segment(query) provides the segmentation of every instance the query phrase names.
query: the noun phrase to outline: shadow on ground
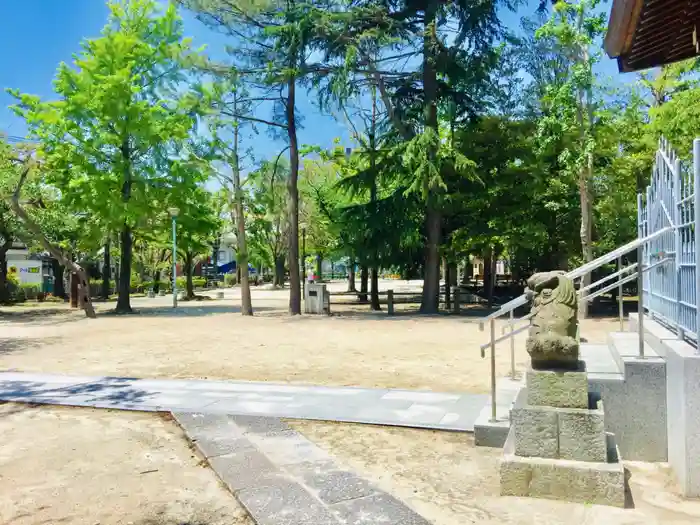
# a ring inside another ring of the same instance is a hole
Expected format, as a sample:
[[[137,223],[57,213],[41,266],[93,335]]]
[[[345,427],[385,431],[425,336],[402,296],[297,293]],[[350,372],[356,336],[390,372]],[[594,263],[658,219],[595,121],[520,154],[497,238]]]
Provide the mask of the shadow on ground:
[[[69,322],[75,322],[84,318],[83,312],[77,309],[42,307],[39,306],[35,307],[20,307],[4,308],[0,309],[0,321],[12,323],[32,323],[48,325],[53,324],[61,324]]]
[[[231,313],[240,313],[241,309],[239,306],[218,304],[204,304],[200,302],[189,302],[174,309],[172,306],[156,306],[152,307],[146,306],[141,306],[134,308],[132,314],[121,314],[113,310],[104,311],[99,313],[98,317],[116,316],[123,315],[134,315],[164,317],[192,317]],[[265,307],[254,307],[254,311],[270,311],[276,309]]]
[[[0,338],[0,356],[31,349],[35,349],[54,342],[56,338]]]
[[[154,398],[158,394],[135,388],[132,383],[135,379],[129,378],[102,377],[98,380],[64,386],[56,386],[56,384],[36,381],[14,381],[10,380],[0,382],[0,400],[12,402],[24,402],[50,404],[74,404],[80,402],[103,408],[136,408]]]

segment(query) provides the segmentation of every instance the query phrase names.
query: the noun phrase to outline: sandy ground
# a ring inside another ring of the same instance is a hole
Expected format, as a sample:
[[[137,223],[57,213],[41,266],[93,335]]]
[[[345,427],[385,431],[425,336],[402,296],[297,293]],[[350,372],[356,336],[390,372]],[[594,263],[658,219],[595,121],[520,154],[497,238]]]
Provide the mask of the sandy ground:
[[[444,315],[427,317],[406,314],[389,317],[384,313],[370,313],[367,306],[336,306],[332,317],[306,316],[291,318],[286,315],[288,292],[255,290],[252,297],[257,316],[249,318],[234,312],[239,304],[238,290],[228,290],[226,299],[183,305],[175,311],[169,307],[171,298],[134,299],[133,304],[142,314],[127,316],[101,315],[95,320],[85,320],[80,313],[62,309],[18,307],[3,310],[4,317],[0,317],[0,369],[66,374],[188,378],[212,378],[391,388],[428,389],[439,391],[488,392],[491,361],[481,358],[479,346],[488,340],[488,333],[480,331],[473,318]],[[584,321],[582,333],[588,340],[604,342],[608,329],[614,329],[615,323],[609,320]],[[510,369],[510,345],[505,341],[497,347],[497,375],[506,375]],[[527,362],[523,334],[516,339],[516,366],[522,370]],[[344,288],[344,283],[334,283],[335,288]],[[401,286],[384,282],[384,286]]]
[[[666,465],[628,462],[624,463],[631,473],[630,484],[634,508],[623,509],[528,498],[504,497],[499,496],[498,467],[501,449],[476,448],[470,434],[344,424],[294,421],[289,424],[331,453],[342,463],[375,482],[380,487],[406,502],[436,525],[463,525],[469,523],[484,525],[507,524],[511,525],[554,524],[579,525],[675,525],[700,523],[700,501],[683,500],[678,494],[672,474]]]
[[[84,525],[253,525],[251,520],[210,469],[201,466],[187,444],[178,426],[158,415],[68,408],[32,408],[25,405],[4,404],[0,409],[0,523],[10,525],[69,524]]]

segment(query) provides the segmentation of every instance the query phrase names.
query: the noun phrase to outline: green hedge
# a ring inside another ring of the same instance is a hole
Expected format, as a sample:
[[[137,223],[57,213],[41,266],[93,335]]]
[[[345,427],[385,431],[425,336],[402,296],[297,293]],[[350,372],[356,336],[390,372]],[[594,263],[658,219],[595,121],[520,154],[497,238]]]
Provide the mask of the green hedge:
[[[15,300],[21,301],[28,300],[43,300],[45,294],[43,293],[41,284],[27,283],[22,283],[15,289],[14,296]]]
[[[145,293],[154,288],[154,281],[139,281],[132,279],[130,289],[130,293]],[[90,282],[90,290],[93,297],[99,296],[102,289],[102,279],[92,279]],[[161,280],[159,283],[159,289],[164,290],[169,294],[172,290],[172,282],[169,280]],[[192,278],[194,288],[202,288],[206,286],[206,279],[203,277],[194,277]],[[186,290],[186,277],[177,277],[177,284],[178,290]],[[115,281],[110,281],[110,293],[117,293]]]

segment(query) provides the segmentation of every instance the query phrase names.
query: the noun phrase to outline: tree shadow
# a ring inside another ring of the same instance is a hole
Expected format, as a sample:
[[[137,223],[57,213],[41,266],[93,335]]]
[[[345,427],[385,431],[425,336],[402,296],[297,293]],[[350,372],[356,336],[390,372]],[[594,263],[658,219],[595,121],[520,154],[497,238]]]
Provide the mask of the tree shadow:
[[[0,338],[0,355],[5,355],[26,350],[34,349],[52,343],[56,338]]]
[[[97,317],[102,317],[130,315],[144,316],[165,317],[197,317],[220,314],[241,313],[241,308],[235,305],[207,304],[200,302],[191,301],[184,304],[180,304],[175,309],[171,306],[140,306],[128,314],[120,313],[112,310],[99,313]],[[273,308],[265,307],[254,307],[254,311],[258,311],[273,310]]]
[[[131,409],[148,408],[148,401],[153,402],[160,392],[142,390],[136,387],[138,380],[131,378],[104,377],[97,380],[63,386],[58,386],[54,383],[20,380],[3,380],[0,374],[0,400],[16,402],[86,406],[93,406],[103,408],[118,408]]]
[[[16,307],[10,310],[6,308],[0,310],[0,321],[4,321],[10,323],[21,323],[34,324],[53,325],[79,321],[86,318],[81,310],[62,308],[50,308],[38,307],[34,308]]]

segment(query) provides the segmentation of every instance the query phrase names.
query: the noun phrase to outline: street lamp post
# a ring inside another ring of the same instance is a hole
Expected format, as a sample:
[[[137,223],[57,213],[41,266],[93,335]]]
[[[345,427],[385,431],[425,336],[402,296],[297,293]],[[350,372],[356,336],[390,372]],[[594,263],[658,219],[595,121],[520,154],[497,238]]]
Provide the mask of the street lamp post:
[[[173,302],[173,308],[177,307],[177,268],[176,256],[177,252],[176,231],[176,220],[179,213],[179,208],[173,207],[168,210],[172,219],[172,261],[173,265],[172,272],[172,280]]]

